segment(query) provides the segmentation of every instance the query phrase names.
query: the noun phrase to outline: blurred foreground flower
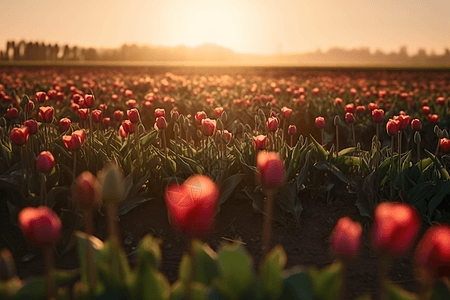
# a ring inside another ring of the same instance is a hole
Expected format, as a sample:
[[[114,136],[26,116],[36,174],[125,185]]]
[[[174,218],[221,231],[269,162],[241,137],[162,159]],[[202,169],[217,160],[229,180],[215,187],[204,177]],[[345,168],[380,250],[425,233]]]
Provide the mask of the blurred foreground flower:
[[[37,247],[42,248],[54,245],[59,239],[61,232],[61,221],[57,215],[52,210],[45,206],[41,206],[37,208],[33,207],[27,207],[20,212],[18,216],[19,225],[25,237],[29,242]]]
[[[357,222],[352,221],[349,217],[342,217],[337,223],[334,229],[332,237],[331,244],[332,250],[337,257],[345,261],[351,260],[355,258],[358,254],[360,250],[362,241],[362,229],[361,225]]]
[[[186,180],[182,185],[174,184],[169,186],[165,193],[165,200],[169,213],[174,224],[178,230],[182,231],[191,236],[196,237],[207,235],[211,230],[213,225],[219,194],[219,190],[215,183],[207,176],[199,175],[193,175]]]

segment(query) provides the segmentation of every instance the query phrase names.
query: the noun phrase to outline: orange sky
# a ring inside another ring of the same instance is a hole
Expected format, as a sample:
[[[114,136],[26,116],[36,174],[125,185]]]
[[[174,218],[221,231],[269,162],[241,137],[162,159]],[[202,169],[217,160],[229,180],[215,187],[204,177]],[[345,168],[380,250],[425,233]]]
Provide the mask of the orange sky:
[[[172,0],[160,1],[138,0],[121,1],[109,0],[80,0],[76,1],[58,0],[0,0],[0,49],[4,49],[8,39],[38,41],[73,45],[116,47],[126,43],[132,43],[171,46],[183,45],[194,46],[206,43],[214,43],[242,53],[268,54],[280,52],[288,53],[329,49],[335,45],[347,48],[368,47],[372,50],[397,51],[403,45],[408,45],[409,54],[415,54],[418,48],[425,48],[428,52],[433,49],[438,53],[442,53],[444,48],[450,48],[450,0],[406,0],[390,1],[348,0],[334,1],[316,0],[312,1],[294,0],[231,0],[225,1],[203,0]]]

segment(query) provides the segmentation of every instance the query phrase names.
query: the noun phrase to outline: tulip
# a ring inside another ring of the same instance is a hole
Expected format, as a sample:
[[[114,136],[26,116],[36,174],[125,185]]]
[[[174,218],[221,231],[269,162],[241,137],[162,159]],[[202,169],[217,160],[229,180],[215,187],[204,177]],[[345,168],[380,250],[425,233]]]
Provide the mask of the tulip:
[[[224,110],[223,107],[216,107],[214,110],[215,113],[217,118],[220,118],[221,117]]]
[[[386,128],[388,135],[392,137],[398,135],[399,131],[400,123],[400,121],[391,119],[386,123]]]
[[[127,107],[132,108],[134,108],[136,105],[136,100],[132,99],[131,99],[127,101],[126,102]]]
[[[59,239],[61,232],[61,222],[58,216],[47,207],[41,206],[37,208],[27,207],[20,211],[18,218],[19,225],[26,239],[32,244],[40,248],[54,245]]]
[[[284,180],[284,167],[281,158],[277,152],[271,152],[263,151],[259,152],[257,158],[258,180],[261,184],[263,188],[272,190],[277,189],[283,184]]]
[[[354,259],[358,254],[361,248],[362,240],[362,228],[360,224],[352,221],[349,217],[342,217],[337,223],[334,229],[331,242],[331,247],[333,252],[337,258],[347,261]]]
[[[418,119],[413,119],[411,122],[411,129],[412,127],[413,131],[417,131],[416,132],[421,130],[422,126],[421,121]]]
[[[156,122],[155,124],[157,129],[159,130],[163,130],[167,128],[167,123],[164,116],[159,116],[161,117],[156,118]]]
[[[122,122],[122,126],[124,130],[127,134],[132,133],[136,132],[135,131],[135,127],[134,123],[133,123],[129,120],[125,120]]]
[[[341,106],[343,102],[343,100],[341,98],[337,97],[336,99],[335,97],[334,104],[334,105],[339,106]]]
[[[418,277],[424,281],[428,281],[431,279],[435,279],[443,277],[450,277],[450,227],[447,225],[433,226],[427,230],[417,246],[414,259],[418,275]]]
[[[422,109],[422,113],[425,115],[429,115],[430,113],[430,107],[428,106],[423,106]]]
[[[293,135],[297,133],[297,127],[294,125],[289,125],[288,130],[288,134]]]
[[[14,119],[19,117],[19,113],[17,109],[18,108],[13,107],[6,110],[8,111],[5,114],[5,118],[10,119]]]
[[[232,136],[232,132],[231,134],[228,130],[225,130],[221,131],[217,131],[218,136],[224,140],[227,144],[231,141]]]
[[[208,118],[205,119],[202,119],[202,124],[201,122],[202,130],[203,134],[206,136],[213,136],[216,130],[216,120],[212,120]]]
[[[133,108],[127,111],[127,116],[130,121],[135,124],[139,122],[140,118],[139,111],[135,108]]]
[[[325,123],[325,119],[323,117],[319,116],[320,117],[316,117],[315,122],[316,127],[320,129],[323,129],[324,128],[326,124]]]
[[[103,118],[102,122],[104,127],[107,128],[110,126],[111,122],[111,118],[107,117],[105,118]]]
[[[54,113],[54,108],[51,106],[47,106],[45,107],[40,107],[39,110],[39,115],[43,122],[47,123],[51,123],[53,121]]]
[[[94,104],[95,99],[93,95],[89,94],[86,94],[84,97],[85,102],[85,106],[89,108],[92,108]]]
[[[399,257],[405,255],[411,248],[420,228],[420,220],[417,213],[414,208],[406,204],[398,203],[383,202],[376,207],[374,214],[374,220],[371,240],[374,248],[378,252],[391,257]]]
[[[23,127],[17,128],[12,129],[11,132],[10,138],[12,143],[17,146],[21,146],[25,145],[28,139],[29,135],[29,131],[28,127],[24,126]]]
[[[70,127],[71,123],[71,120],[67,118],[63,118],[59,121],[58,125],[60,132],[63,133],[67,131]]]
[[[95,123],[100,123],[102,121],[103,115],[103,111],[101,110],[96,110],[98,109],[94,110],[93,110],[91,114],[92,120]]]
[[[368,107],[371,112],[375,111],[374,110],[379,108],[378,104],[372,102],[368,104]],[[383,113],[384,115],[384,110]]]
[[[445,103],[445,97],[444,97],[440,96],[442,97],[438,97],[436,100],[439,105],[444,105]]]
[[[278,128],[279,124],[279,121],[277,117],[269,117],[266,123],[267,129],[270,132],[276,132]]]
[[[206,113],[204,111],[200,111],[195,114],[195,119],[197,123],[197,124],[201,126],[202,124],[202,120],[207,118]]]
[[[436,114],[429,114],[428,117],[428,121],[432,124],[437,124],[439,120],[439,116]]]
[[[366,109],[367,108],[363,105],[358,105],[356,108],[356,112],[359,113],[363,113]]]
[[[445,153],[445,154],[450,152],[450,139],[446,138],[442,138],[441,140],[440,138],[440,148],[443,153]]]
[[[394,116],[394,119],[398,119],[400,122],[399,126],[399,130],[401,131],[405,130],[408,126],[409,125],[410,117],[409,115],[405,115],[401,114],[398,116]]]
[[[264,150],[268,147],[269,143],[270,142],[268,137],[264,135],[259,135],[255,137],[253,137],[253,144],[256,150]]]
[[[29,134],[32,135],[36,134],[38,130],[38,124],[35,120],[31,119],[29,120],[27,120],[24,124],[28,129]]]
[[[37,102],[41,103],[45,102],[47,97],[46,93],[41,91],[42,92],[37,92],[35,93],[35,97]]]
[[[115,120],[120,121],[122,121],[124,114],[124,112],[120,110],[116,110],[113,115]]]
[[[97,179],[93,174],[88,171],[85,171],[78,176],[74,183],[72,190],[72,197],[79,207],[85,210],[89,210],[100,205],[101,197],[99,181]]]
[[[77,112],[80,119],[81,120],[87,120],[89,116],[89,108],[79,108]]]
[[[348,104],[345,106],[345,112],[348,113],[352,113],[353,115],[354,111],[354,104],[352,103]]]
[[[155,116],[155,119],[162,116],[165,117],[165,109],[163,108],[156,108],[154,112]]]
[[[383,120],[384,114],[384,110],[380,109],[373,109],[372,112],[373,121],[376,123],[381,123]]]
[[[285,105],[281,110],[282,118],[286,119],[289,118],[292,113],[292,109],[288,108]]]
[[[345,114],[345,118],[347,122],[347,123],[352,124],[353,124],[355,120],[354,117],[353,113],[348,112]]]
[[[214,221],[214,216],[218,202],[219,190],[215,183],[209,177],[202,175],[193,175],[186,180],[182,185],[173,184],[168,187],[164,196],[167,207],[175,227],[180,231],[184,232],[190,236],[195,237],[199,237],[204,236],[211,232]]]
[[[106,104],[102,103],[99,105],[99,109],[104,112],[105,111],[107,110],[108,106]]]
[[[54,166],[55,162],[55,160],[51,152],[47,151],[42,151],[36,159],[36,168],[39,172],[44,173],[50,173],[52,170]]]

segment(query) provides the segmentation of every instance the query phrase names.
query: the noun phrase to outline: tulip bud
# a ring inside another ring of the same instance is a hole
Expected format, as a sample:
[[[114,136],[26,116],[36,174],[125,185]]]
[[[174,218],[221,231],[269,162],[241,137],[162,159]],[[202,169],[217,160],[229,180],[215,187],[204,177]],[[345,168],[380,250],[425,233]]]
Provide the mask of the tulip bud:
[[[337,223],[334,229],[332,237],[331,244],[332,250],[337,257],[345,261],[353,259],[357,256],[361,248],[362,240],[362,228],[360,224],[352,221],[349,217],[342,217]]]
[[[387,123],[386,125],[386,129],[389,136],[394,136],[398,135],[399,131],[400,122],[398,120],[394,120],[390,119]]]
[[[411,122],[411,128],[415,131],[420,131],[422,127],[421,121],[418,119],[413,119]]]
[[[91,114],[92,120],[95,123],[100,123],[102,121],[103,115],[103,111],[101,110],[93,110]]]
[[[259,135],[255,137],[253,137],[253,144],[256,150],[264,150],[268,147],[269,143],[269,139],[267,136],[263,135]]]
[[[25,145],[28,139],[29,135],[28,127],[24,126],[23,127],[17,128],[12,129],[10,138],[12,143],[17,146],[21,146]]]
[[[164,116],[159,116],[161,117],[156,118],[156,126],[158,130],[161,130],[166,129],[167,125],[167,123]]]
[[[275,190],[280,188],[284,181],[285,176],[284,171],[283,161],[278,153],[273,152],[262,151],[258,153],[257,160],[257,170],[258,168],[257,178],[263,188],[268,189]]]
[[[383,202],[376,207],[374,214],[374,221],[372,235],[372,243],[375,250],[393,257],[399,257],[406,254],[411,248],[420,228],[420,220],[417,213],[413,207],[406,204],[400,203]]]
[[[133,123],[138,123],[140,119],[139,111],[135,108],[133,108],[127,111],[127,116],[129,120]]]
[[[414,135],[414,141],[417,145],[418,144],[421,142],[421,136],[419,132],[417,130]]]
[[[76,179],[72,187],[72,197],[77,204],[84,210],[89,210],[99,205],[101,200],[101,194],[100,185],[97,179],[93,174],[88,171],[83,171]]]
[[[354,120],[354,116],[353,114],[348,112],[347,114],[346,112],[345,118],[347,122],[347,123],[352,124],[354,123],[355,119]]]
[[[35,120],[31,119],[29,120],[27,120],[24,124],[28,129],[29,134],[32,135],[36,134],[38,130],[38,124]]]
[[[223,111],[221,117],[221,118],[223,122],[227,122],[227,115],[226,111]]]
[[[281,109],[282,117],[282,118],[286,119],[289,118],[292,113],[292,109],[288,108],[285,106]]]
[[[69,129],[71,124],[71,120],[67,118],[62,118],[59,122],[58,124],[60,132],[63,133],[65,132]]]
[[[48,106],[44,107],[41,106],[39,109],[39,115],[42,121],[46,123],[50,123],[53,121],[54,113],[54,109],[52,106]]]
[[[198,125],[202,125],[202,120],[207,118],[205,117],[207,117],[205,112],[204,111],[200,111],[195,114],[195,119]]]
[[[279,121],[277,117],[273,117],[273,116],[268,118],[266,123],[267,129],[269,132],[273,132],[277,131],[279,125]]]
[[[98,177],[100,182],[102,199],[104,203],[116,204],[122,201],[124,196],[125,189],[124,185],[122,172],[118,168],[115,164],[110,164],[103,169],[99,172]]]
[[[376,123],[381,123],[383,121],[384,111],[381,109],[373,109],[372,112],[373,121]]]
[[[212,120],[208,118],[205,119],[202,119],[202,124],[201,122],[202,127],[202,131],[205,136],[213,136],[216,130],[216,120]]]
[[[297,130],[297,127],[294,125],[289,125],[288,130],[288,134],[292,135],[296,134]]]
[[[55,162],[55,160],[51,152],[47,151],[42,151],[36,159],[36,167],[39,172],[46,173],[50,173],[52,170],[54,166]]]
[[[443,153],[445,153],[445,154],[450,152],[450,140],[446,138],[442,138],[441,140],[440,138],[440,148]]]
[[[20,211],[18,218],[19,225],[25,237],[29,242],[37,247],[42,248],[54,245],[58,240],[60,236],[62,224],[58,216],[51,210],[47,207],[41,206],[36,208],[32,207],[27,207]]]
[[[325,119],[323,117],[319,116],[320,117],[316,117],[315,122],[316,127],[320,129],[323,129],[324,128],[326,124],[325,123]]]
[[[337,114],[334,118],[334,125],[336,126],[340,126],[341,124],[341,120],[339,116]]]
[[[120,110],[116,110],[114,113],[114,115],[113,115],[115,120],[120,121],[122,121],[124,114],[124,112]]]

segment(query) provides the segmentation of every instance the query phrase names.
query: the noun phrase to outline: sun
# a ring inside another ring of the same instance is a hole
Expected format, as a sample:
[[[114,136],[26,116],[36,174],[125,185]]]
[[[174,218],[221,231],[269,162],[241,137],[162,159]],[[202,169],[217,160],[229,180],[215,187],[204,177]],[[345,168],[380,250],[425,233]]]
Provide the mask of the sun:
[[[246,40],[249,34],[244,30],[246,22],[244,10],[240,6],[239,2],[193,1],[185,1],[176,6],[172,7],[171,20],[166,29],[171,38],[171,44],[185,45],[193,47],[207,43],[211,43],[230,48],[236,51],[245,51]]]

